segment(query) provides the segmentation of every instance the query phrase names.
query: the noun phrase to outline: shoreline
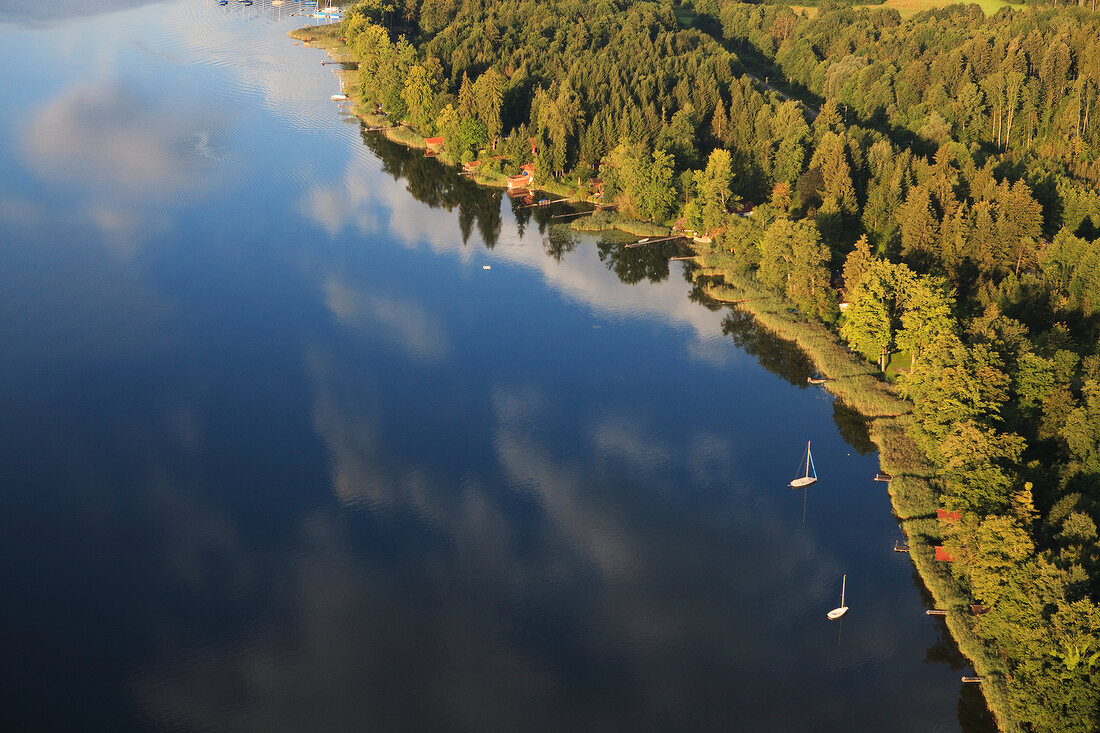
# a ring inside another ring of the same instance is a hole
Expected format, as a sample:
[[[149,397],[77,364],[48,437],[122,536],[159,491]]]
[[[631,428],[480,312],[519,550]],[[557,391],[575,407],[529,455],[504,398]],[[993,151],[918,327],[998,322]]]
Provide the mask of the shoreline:
[[[691,246],[697,268],[692,280],[722,275],[723,284],[706,283],[703,290],[718,303],[733,305],[751,314],[759,326],[802,350],[826,379],[822,386],[866,420],[870,439],[878,451],[880,471],[892,477],[887,486],[893,512],[907,540],[912,563],[938,609],[946,609],[944,620],[951,638],[981,680],[980,686],[988,709],[1000,732],[1021,733],[1023,729],[1011,719],[1006,677],[1009,671],[1000,657],[977,632],[971,610],[972,597],[953,576],[946,564],[935,559],[935,547],[940,544],[943,529],[935,514],[938,507],[932,485],[932,467],[908,434],[912,405],[899,397],[875,367],[851,353],[835,332],[788,313],[789,304],[756,282],[732,275],[717,264],[714,252],[694,240]],[[391,124],[384,117],[355,109],[358,103],[352,98],[352,113],[367,127],[374,128],[392,142],[414,149],[428,150],[426,140],[409,126]],[[340,39],[324,30],[335,26],[309,26],[287,33],[293,39],[326,51],[335,63],[355,63],[353,59],[339,59]],[[605,225],[589,228],[570,224],[577,231],[597,232],[614,229],[638,236],[657,236],[644,227],[670,231],[668,226],[634,220],[615,214]],[[477,184],[492,188],[507,188],[506,174],[488,177],[473,171],[462,173],[462,165],[443,154],[433,156]],[[576,191],[562,186],[529,189],[569,197],[571,203],[595,203],[575,197]],[[350,70],[335,71],[338,77]]]

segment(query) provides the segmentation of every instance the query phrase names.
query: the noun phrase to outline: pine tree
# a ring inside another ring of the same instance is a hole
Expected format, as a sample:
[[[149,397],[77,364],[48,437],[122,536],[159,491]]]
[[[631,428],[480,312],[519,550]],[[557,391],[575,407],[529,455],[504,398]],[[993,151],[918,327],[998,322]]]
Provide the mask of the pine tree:
[[[478,119],[478,101],[474,92],[474,88],[464,70],[459,90],[457,111],[460,117],[467,119]]]
[[[711,135],[723,146],[727,144],[730,126],[728,117],[723,103],[720,98],[712,114],[711,127]]]
[[[921,269],[927,269],[937,258],[938,223],[931,208],[931,198],[927,189],[921,186],[914,186],[909,192],[899,214],[901,234],[901,250],[906,259]]]

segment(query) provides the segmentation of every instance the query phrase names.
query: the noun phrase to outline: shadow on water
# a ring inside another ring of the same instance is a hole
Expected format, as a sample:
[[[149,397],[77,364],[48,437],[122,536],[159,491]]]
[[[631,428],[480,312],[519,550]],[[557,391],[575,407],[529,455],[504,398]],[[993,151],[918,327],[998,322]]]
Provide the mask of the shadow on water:
[[[382,170],[397,181],[404,180],[407,192],[418,201],[435,208],[458,211],[458,221],[463,243],[468,243],[475,227],[488,249],[494,247],[501,233],[501,198],[506,196],[520,236],[533,224],[543,237],[543,248],[548,256],[559,262],[577,247],[581,237],[568,219],[554,219],[554,215],[565,211],[562,205],[538,206],[539,194],[508,196],[507,192],[479,185],[460,175],[437,159],[425,156],[418,150],[407,148],[363,127],[361,134],[365,144],[381,162]],[[808,387],[807,379],[816,373],[813,363],[796,343],[781,338],[759,325],[751,313],[731,308],[722,325],[723,333],[731,337],[735,344],[757,359],[764,368],[803,390]],[[625,284],[665,281],[670,275],[670,259],[688,253],[682,239],[630,247],[638,238],[615,230],[600,233],[596,246],[600,260]],[[870,439],[867,422],[859,413],[837,399],[833,404],[834,420],[844,440],[863,456],[876,450]],[[683,268],[684,279],[691,284],[689,299],[713,311],[728,307],[705,295],[703,279],[692,279],[693,264],[689,263]]]
[[[961,729],[966,733],[994,733],[998,730],[995,721],[987,706],[979,685],[960,683],[960,690],[957,708],[958,719]],[[937,640],[925,651],[925,664],[946,664],[951,670],[972,675],[970,662],[962,655],[950,634],[943,620],[937,617],[935,625],[938,633]],[[934,600],[917,572],[913,570],[912,579],[927,607],[932,609]]]
[[[684,255],[684,248],[676,241],[662,242],[633,247],[627,246],[637,240],[632,235],[627,238],[617,234],[605,234],[597,244],[600,259],[618,276],[623,283],[632,284],[647,280],[651,282],[659,282],[668,278],[670,273],[669,263],[671,257]]]
[[[501,191],[482,187],[454,173],[440,162],[377,135],[363,131],[364,142],[381,161],[383,171],[406,182],[406,189],[415,199],[436,208],[457,209],[464,244],[476,228],[488,248],[495,246],[501,232]],[[807,388],[807,379],[817,372],[811,360],[797,344],[781,338],[759,325],[752,314],[732,307],[722,322],[722,332],[744,351],[756,358],[764,368],[800,389]],[[617,232],[605,232],[596,244],[600,260],[625,283],[658,282],[670,277],[670,258],[684,254],[683,246],[673,241],[638,247],[626,246],[637,239]],[[558,262],[577,247],[581,237],[566,222],[552,218],[562,207],[531,205],[532,197],[510,199],[510,207],[521,235],[533,222],[542,236],[545,253]],[[958,720],[965,733],[990,733],[997,729],[978,686],[961,684],[958,705]],[[863,456],[875,452],[865,418],[841,400],[833,400],[833,418],[843,439]],[[969,667],[941,621],[936,642],[926,650],[925,663],[946,664],[956,672]],[[689,299],[713,311],[726,307],[705,295],[702,282],[692,281],[690,264],[684,268],[684,277],[692,286]],[[928,608],[934,603],[919,575],[913,572],[913,581]]]
[[[796,386],[804,388],[808,385],[807,379],[815,373],[813,364],[801,348],[793,342],[785,340],[759,325],[754,316],[749,312],[734,308],[730,310],[722,324],[722,330],[724,334],[731,337],[735,344],[757,359],[767,370]]]
[[[833,417],[839,431],[844,440],[861,455],[868,455],[874,453],[877,449],[870,437],[868,420],[862,415],[838,398],[833,401]]]
[[[408,192],[413,198],[434,208],[440,208],[450,211],[457,209],[459,226],[464,244],[468,242],[475,226],[487,248],[492,249],[499,239],[502,221],[500,207],[501,191],[484,187],[456,174],[441,162],[398,144],[363,128],[361,133],[364,143],[381,162],[382,171],[392,176],[395,181],[404,180]]]
[[[544,239],[543,243],[546,254],[558,262],[562,260],[564,255],[574,250],[578,243],[577,233],[566,225],[557,225],[549,228],[548,234]]]

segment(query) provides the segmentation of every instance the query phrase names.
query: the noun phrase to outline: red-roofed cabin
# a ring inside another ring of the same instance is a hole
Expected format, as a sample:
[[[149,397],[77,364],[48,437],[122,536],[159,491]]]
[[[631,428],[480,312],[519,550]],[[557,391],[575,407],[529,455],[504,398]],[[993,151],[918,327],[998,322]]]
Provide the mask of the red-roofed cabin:
[[[508,177],[507,181],[508,189],[513,190],[527,188],[531,185],[532,178],[530,174],[525,172],[518,175]]]
[[[958,522],[961,518],[961,512],[952,512],[942,509],[937,509],[937,519],[942,522],[951,523]]]
[[[512,190],[531,187],[533,184],[534,164],[527,164],[521,167],[521,173],[517,175],[508,177],[507,182],[508,188]]]
[[[944,546],[935,546],[935,559],[939,561],[951,562],[955,561],[955,557],[945,550]]]
[[[431,138],[426,138],[425,143],[430,146],[440,146],[444,144],[444,137],[433,137]]]

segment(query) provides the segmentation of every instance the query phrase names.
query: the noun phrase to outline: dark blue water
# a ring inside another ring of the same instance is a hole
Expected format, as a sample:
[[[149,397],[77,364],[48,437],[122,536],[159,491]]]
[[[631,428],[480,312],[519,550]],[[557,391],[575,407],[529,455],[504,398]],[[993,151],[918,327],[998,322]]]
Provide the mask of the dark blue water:
[[[623,239],[582,235],[368,133],[328,99],[339,87],[322,53],[289,40],[298,4],[170,2],[7,4],[0,11],[0,55],[7,70],[0,121],[0,580],[3,584],[0,725],[5,730],[731,731],[988,731],[981,698],[958,682],[963,665],[927,606],[907,556],[890,551],[899,533],[860,419],[807,385],[805,358],[734,312],[702,304],[671,247],[626,249]],[[788,488],[810,439],[821,481],[805,493]],[[849,615],[827,622],[846,573]]]

